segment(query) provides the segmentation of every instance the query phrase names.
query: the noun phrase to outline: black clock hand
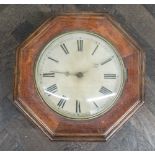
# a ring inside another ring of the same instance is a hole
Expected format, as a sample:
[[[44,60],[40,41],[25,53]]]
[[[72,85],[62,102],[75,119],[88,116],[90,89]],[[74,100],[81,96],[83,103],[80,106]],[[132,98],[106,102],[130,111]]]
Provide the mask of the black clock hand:
[[[55,71],[51,71],[49,72],[54,73],[63,74],[67,76],[72,76],[70,75],[80,77],[82,73],[81,72],[77,73],[73,73],[65,72]]]
[[[75,73],[64,72],[56,71],[52,71],[50,72],[56,73],[63,74],[67,76],[71,75],[76,76],[80,78],[83,77],[84,74],[88,72],[89,71]],[[92,66],[95,68],[96,68],[100,65],[103,65],[107,63],[112,60],[114,56],[111,56],[111,57],[105,60],[99,64],[96,64]]]
[[[74,75],[80,78],[84,76],[84,74],[88,72],[90,70],[87,70],[87,71],[75,73],[75,74],[67,72],[57,72],[60,73],[64,74],[68,76],[69,75]],[[102,65],[103,65],[107,63],[113,59],[114,57],[115,56],[111,56],[111,57],[105,60],[101,63],[99,64]],[[93,65],[94,68],[96,68],[100,65],[98,64]]]
[[[55,71],[49,71],[53,73],[63,74],[67,76],[71,74],[69,72],[65,72]]]

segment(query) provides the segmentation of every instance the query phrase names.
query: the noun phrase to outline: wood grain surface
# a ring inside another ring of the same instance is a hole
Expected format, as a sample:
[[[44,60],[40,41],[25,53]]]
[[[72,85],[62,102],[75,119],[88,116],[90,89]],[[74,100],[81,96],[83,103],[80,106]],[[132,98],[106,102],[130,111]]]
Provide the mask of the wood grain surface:
[[[155,46],[154,42],[155,38],[155,13],[154,15],[155,5],[82,5],[0,5],[0,36],[1,40],[0,43],[0,72],[2,76],[0,76],[0,150],[155,150],[155,72],[154,68],[155,64]],[[132,116],[129,121],[125,123],[121,129],[109,140],[106,143],[102,142],[52,142],[34,125],[12,104],[13,100],[12,98],[13,86],[13,73],[15,62],[15,52],[18,45],[44,21],[49,17],[54,16],[59,13],[66,12],[85,12],[83,11],[98,12],[107,12],[113,15],[114,17],[121,25],[141,46],[144,50],[146,55],[146,77],[145,93],[145,104],[139,109],[137,113]]]

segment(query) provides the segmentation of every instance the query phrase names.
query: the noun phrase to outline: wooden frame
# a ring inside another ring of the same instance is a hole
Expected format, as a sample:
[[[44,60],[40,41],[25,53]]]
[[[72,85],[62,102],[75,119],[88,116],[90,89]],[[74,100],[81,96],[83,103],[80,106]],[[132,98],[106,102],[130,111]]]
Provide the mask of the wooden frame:
[[[71,14],[69,15],[60,15],[53,19],[50,19],[43,24],[25,41],[20,46],[17,51],[15,72],[15,76],[14,99],[16,105],[52,140],[84,140],[88,141],[107,140],[113,133],[117,131],[124,122],[143,104],[144,100],[144,71],[145,67],[144,62],[144,54],[140,47],[127,34],[109,15],[105,14]],[[61,116],[49,108],[41,99],[39,95],[36,90],[35,85],[34,73],[33,71],[36,59],[40,52],[43,47],[53,38],[62,33],[73,30],[85,30],[97,33],[105,38],[115,46],[119,52],[122,58],[127,69],[128,78],[121,96],[115,105],[107,112],[103,115],[97,118],[89,120],[77,121],[66,119]]]

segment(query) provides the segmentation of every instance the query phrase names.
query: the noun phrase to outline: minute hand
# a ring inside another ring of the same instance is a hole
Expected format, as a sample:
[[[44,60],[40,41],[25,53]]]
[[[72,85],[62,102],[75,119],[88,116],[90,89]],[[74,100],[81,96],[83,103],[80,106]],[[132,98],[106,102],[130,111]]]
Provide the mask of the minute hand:
[[[107,63],[112,60],[114,56],[111,57],[107,59],[101,63],[99,64],[102,65],[103,65]]]
[[[71,74],[69,72],[65,72],[55,71],[51,71],[49,72],[56,73],[63,74],[67,76]]]

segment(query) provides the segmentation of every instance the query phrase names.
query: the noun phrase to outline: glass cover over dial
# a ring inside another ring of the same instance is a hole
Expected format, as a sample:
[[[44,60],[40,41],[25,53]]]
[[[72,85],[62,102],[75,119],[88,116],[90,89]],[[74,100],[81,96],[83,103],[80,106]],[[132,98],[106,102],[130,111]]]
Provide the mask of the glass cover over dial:
[[[41,52],[37,60],[35,68],[35,76],[36,86],[40,95],[46,104],[56,112],[65,117],[72,119],[76,119],[80,120],[85,119],[90,119],[98,116],[106,112],[116,103],[122,92],[125,81],[125,68],[122,59],[115,48],[106,40],[102,37],[94,33],[83,31],[72,31],[60,35],[55,38],[48,43]]]

